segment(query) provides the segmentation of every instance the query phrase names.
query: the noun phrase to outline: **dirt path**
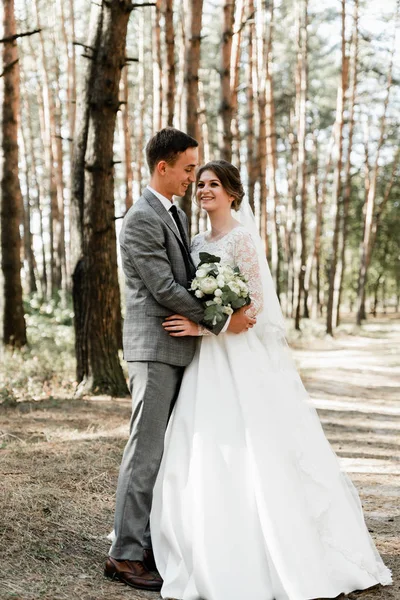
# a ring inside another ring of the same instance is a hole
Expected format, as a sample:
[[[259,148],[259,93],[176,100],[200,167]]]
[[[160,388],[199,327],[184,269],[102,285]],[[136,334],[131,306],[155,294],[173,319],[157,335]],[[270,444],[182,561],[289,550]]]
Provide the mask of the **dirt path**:
[[[297,363],[300,368],[303,380],[319,413],[324,429],[342,465],[356,485],[361,497],[369,529],[387,565],[392,569],[395,583],[392,587],[350,596],[371,600],[375,599],[400,600],[400,322],[382,320],[373,322],[364,326],[362,335],[345,335],[334,340],[316,340],[305,349],[303,343],[295,352]]]
[[[46,402],[22,403],[16,408],[0,407],[0,480],[5,483],[0,486],[0,600],[12,599],[29,600],[157,600],[159,595],[139,592],[107,581],[102,577],[102,567],[109,544],[104,535],[112,526],[116,480],[129,420],[129,399],[96,398],[85,401],[51,398]],[[349,596],[369,600],[400,600],[400,322],[380,321],[368,325],[357,335],[344,334],[336,339],[305,339],[296,341],[295,355],[305,383],[318,410],[327,436],[359,491],[363,502],[368,526],[386,563],[394,572],[395,586]]]

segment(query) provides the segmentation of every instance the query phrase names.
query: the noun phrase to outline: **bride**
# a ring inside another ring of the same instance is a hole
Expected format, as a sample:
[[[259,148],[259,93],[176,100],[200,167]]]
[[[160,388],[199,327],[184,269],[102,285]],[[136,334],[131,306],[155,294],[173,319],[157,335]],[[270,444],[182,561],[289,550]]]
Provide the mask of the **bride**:
[[[348,477],[340,471],[339,463],[324,434],[315,410],[309,404],[309,400],[285,343],[284,322],[252,214],[244,195],[238,170],[227,161],[213,161],[200,168],[197,177],[197,199],[210,216],[211,230],[194,237],[191,254],[197,265],[200,251],[221,257],[221,262],[236,266],[247,276],[252,303],[248,311],[258,316],[256,327],[238,335],[227,333],[215,336],[182,316],[174,315],[162,324],[171,336],[201,335],[195,358],[186,369],[178,398],[166,434],[164,454],[154,491],[151,518],[152,543],[157,566],[163,579],[162,597],[184,600],[304,600],[335,597],[342,593],[391,583],[390,571],[384,565],[367,530],[358,494]],[[231,207],[236,211],[237,219],[232,216]]]

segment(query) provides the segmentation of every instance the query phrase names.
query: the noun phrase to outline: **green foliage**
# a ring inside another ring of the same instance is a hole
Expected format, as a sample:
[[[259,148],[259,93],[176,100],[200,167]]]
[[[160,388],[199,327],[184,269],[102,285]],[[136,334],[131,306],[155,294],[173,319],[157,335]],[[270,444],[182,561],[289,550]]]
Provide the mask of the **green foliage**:
[[[37,298],[33,298],[25,303],[29,346],[19,351],[1,350],[0,381],[1,396],[0,401],[9,405],[21,400],[37,400],[45,397],[73,394],[75,385],[74,335],[71,323],[73,315],[71,308],[63,308],[55,303],[50,302],[40,305]]]

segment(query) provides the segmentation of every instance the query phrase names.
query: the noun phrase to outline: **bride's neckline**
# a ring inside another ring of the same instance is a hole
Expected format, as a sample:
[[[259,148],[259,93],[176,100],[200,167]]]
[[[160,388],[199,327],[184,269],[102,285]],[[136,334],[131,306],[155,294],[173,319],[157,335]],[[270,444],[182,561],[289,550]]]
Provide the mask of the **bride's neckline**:
[[[243,227],[239,222],[238,225],[237,225],[233,227],[222,235],[216,237],[212,239],[209,238],[210,231],[207,231],[203,233],[204,240],[208,243],[215,243],[220,241],[229,235],[235,230]]]

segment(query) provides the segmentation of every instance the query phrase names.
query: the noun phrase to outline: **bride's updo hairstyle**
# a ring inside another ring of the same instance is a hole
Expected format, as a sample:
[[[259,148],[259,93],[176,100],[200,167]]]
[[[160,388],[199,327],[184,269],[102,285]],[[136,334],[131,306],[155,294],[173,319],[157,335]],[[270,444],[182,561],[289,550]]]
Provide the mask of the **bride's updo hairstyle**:
[[[220,181],[225,191],[230,195],[234,197],[232,204],[232,209],[238,211],[243,198],[245,194],[241,180],[239,170],[233,165],[227,161],[223,160],[214,160],[216,161],[211,161],[199,168],[196,178],[196,188],[198,184],[201,176],[206,171],[212,171]]]

